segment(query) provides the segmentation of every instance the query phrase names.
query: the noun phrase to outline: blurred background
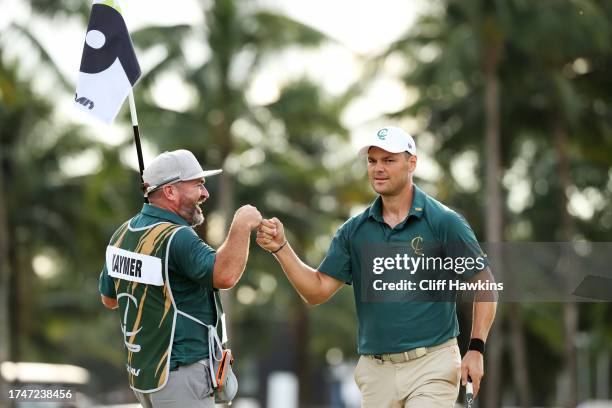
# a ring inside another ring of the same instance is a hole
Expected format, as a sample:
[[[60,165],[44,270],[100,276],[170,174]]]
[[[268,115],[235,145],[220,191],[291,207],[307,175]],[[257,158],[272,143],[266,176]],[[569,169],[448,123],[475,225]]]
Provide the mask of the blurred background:
[[[416,184],[465,216],[482,242],[610,242],[612,222],[612,2],[607,0],[356,0],[228,0],[132,1],[121,3],[144,74],[134,89],[146,164],[160,151],[188,148],[209,168],[224,167],[223,175],[206,181],[212,196],[205,205],[206,223],[197,230],[214,248],[221,243],[235,209],[247,202],[284,221],[292,246],[310,265],[318,267],[338,226],[374,200],[366,178],[365,159],[355,156],[358,139],[384,124],[397,124],[413,134],[420,151]],[[102,307],[96,287],[106,244],[115,228],[142,207],[134,145],[126,106],[113,126],[102,125],[71,108],[91,3],[83,0],[0,0],[0,381],[4,384],[64,384],[78,391],[77,406],[113,406],[135,402],[127,383],[118,316]],[[240,387],[237,408],[356,407],[361,402],[351,374],[356,360],[356,321],[352,291],[346,287],[323,306],[307,307],[288,284],[275,260],[253,243],[246,273],[236,287],[224,294]],[[609,303],[502,303],[487,348],[485,381],[478,407],[611,407],[610,350],[612,346],[612,309]],[[471,304],[460,304],[462,352],[467,347]]]

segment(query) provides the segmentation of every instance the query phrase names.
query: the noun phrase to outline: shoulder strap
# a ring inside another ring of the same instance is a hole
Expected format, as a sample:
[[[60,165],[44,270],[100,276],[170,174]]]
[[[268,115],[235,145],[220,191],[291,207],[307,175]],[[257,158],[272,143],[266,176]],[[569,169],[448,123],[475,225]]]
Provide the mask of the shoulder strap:
[[[221,334],[221,343],[224,344],[228,342],[225,318],[225,313],[224,313],[219,290],[213,289],[214,300],[216,313],[216,318],[215,329],[218,329],[220,324]]]

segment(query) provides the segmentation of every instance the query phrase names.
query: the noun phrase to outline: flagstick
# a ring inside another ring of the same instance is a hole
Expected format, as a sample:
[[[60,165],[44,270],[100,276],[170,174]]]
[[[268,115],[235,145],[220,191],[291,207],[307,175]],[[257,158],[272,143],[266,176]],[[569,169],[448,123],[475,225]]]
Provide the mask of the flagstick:
[[[138,159],[141,183],[144,184],[143,175],[144,167],[144,163],[141,145],[140,139],[139,132],[138,122],[136,109],[133,92],[134,91],[130,90],[129,95],[129,104],[134,136],[136,148]],[[149,198],[145,197],[143,202],[148,203],[148,199]]]

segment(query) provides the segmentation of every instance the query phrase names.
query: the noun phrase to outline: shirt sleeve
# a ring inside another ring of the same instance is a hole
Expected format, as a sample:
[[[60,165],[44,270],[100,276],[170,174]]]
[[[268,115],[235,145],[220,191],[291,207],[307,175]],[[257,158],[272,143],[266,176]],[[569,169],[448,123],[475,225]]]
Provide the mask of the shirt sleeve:
[[[350,250],[349,240],[347,234],[347,225],[346,223],[339,228],[333,238],[326,256],[323,260],[318,269],[319,271],[348,284],[352,284],[353,279],[351,267]]]
[[[99,292],[103,295],[107,297],[115,299],[116,297],[114,279],[108,275],[107,268],[105,263],[102,270],[100,274],[99,283]]]
[[[114,278],[110,277],[107,270],[106,263],[106,256],[105,261],[99,279],[99,292],[103,295],[110,298],[116,299],[115,282]],[[130,221],[126,221],[122,226],[115,231],[110,241],[111,242],[115,241],[122,230],[126,225]]]
[[[216,256],[216,251],[208,245],[197,235],[193,229],[184,227],[177,231],[171,244],[170,257],[170,263],[176,266],[176,272],[188,278],[197,282],[204,287],[209,288],[213,288],[213,273]]]
[[[473,231],[463,216],[453,211],[449,211],[445,214],[442,224],[441,222],[442,238],[445,249],[445,256],[453,258],[455,262],[455,272],[463,277],[463,279],[469,279],[477,273],[485,269],[489,264],[487,256],[481,248]]]

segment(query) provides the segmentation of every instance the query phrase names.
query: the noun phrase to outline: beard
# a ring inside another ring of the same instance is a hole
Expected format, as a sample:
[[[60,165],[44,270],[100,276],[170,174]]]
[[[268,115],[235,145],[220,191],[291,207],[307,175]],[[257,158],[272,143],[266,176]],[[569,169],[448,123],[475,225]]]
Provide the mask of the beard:
[[[201,213],[196,213],[193,218],[191,222],[191,226],[194,227],[200,225],[204,222],[205,218],[203,214]]]
[[[180,215],[193,227],[203,224],[205,218],[198,204],[199,203],[191,204],[187,203],[183,203],[180,207]]]

